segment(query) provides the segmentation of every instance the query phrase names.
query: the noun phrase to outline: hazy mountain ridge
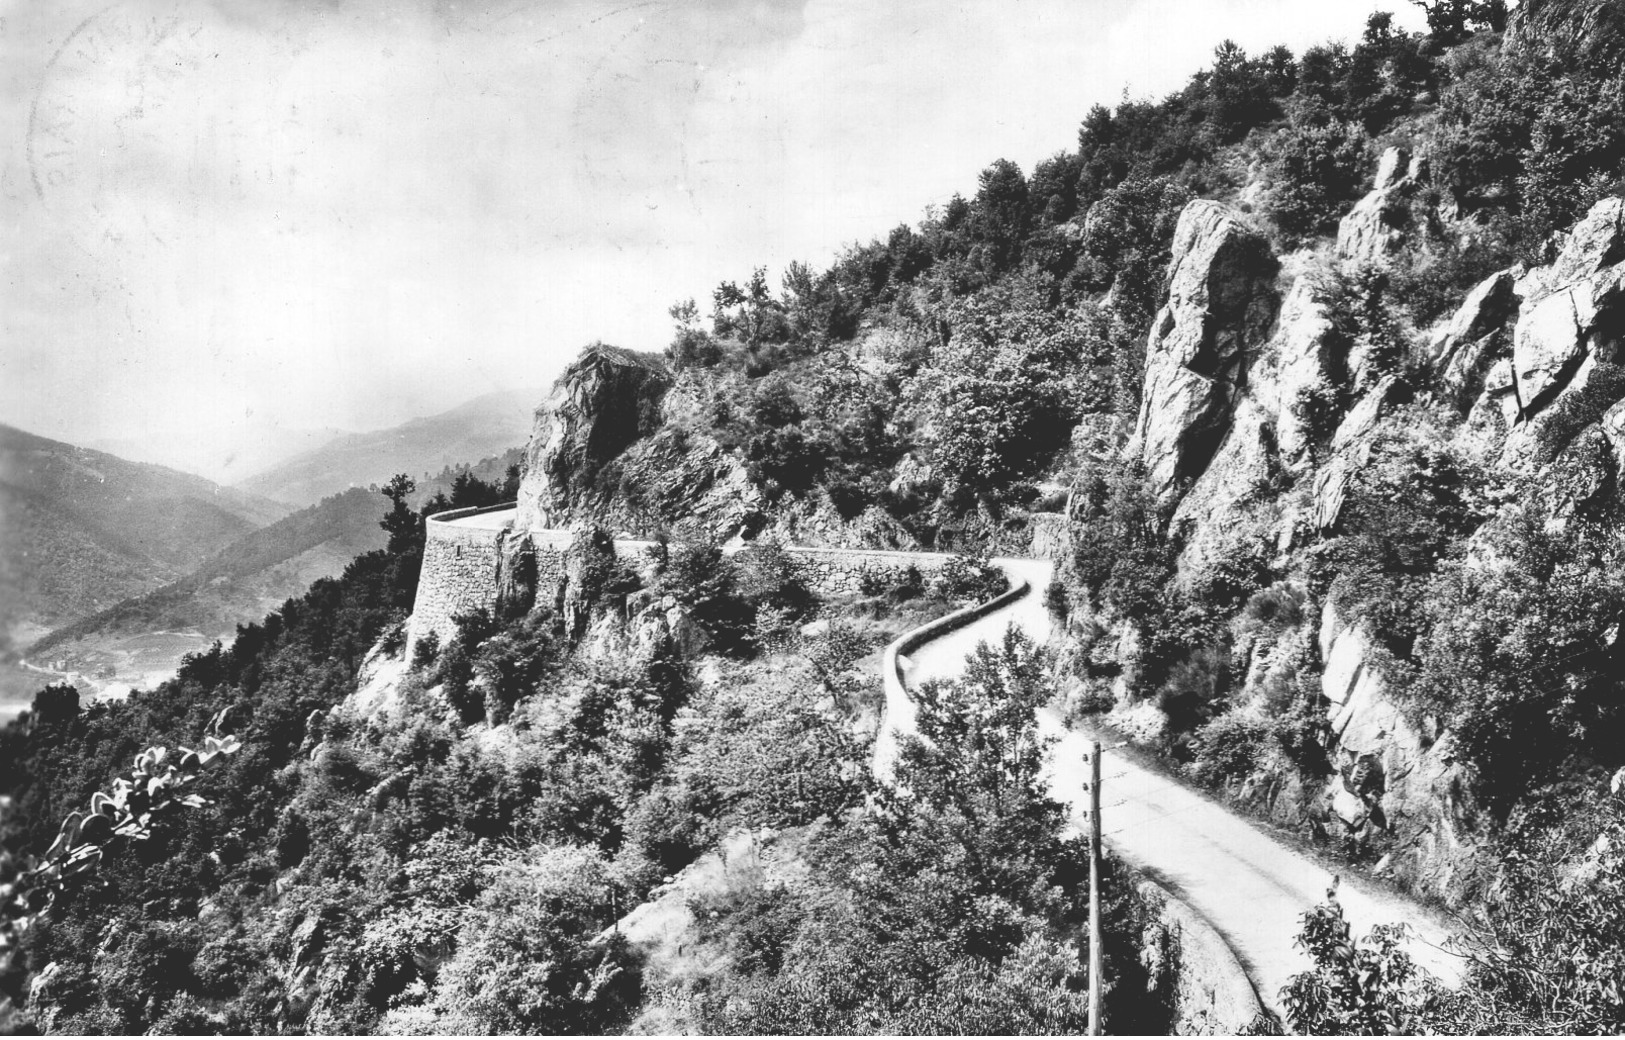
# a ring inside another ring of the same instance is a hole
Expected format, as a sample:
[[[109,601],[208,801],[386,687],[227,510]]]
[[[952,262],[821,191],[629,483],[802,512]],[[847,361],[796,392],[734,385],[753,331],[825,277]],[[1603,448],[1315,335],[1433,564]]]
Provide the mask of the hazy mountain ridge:
[[[190,573],[156,589],[137,594],[49,632],[27,649],[29,659],[65,662],[67,670],[138,685],[168,676],[185,653],[200,650],[216,639],[230,641],[237,625],[258,621],[289,598],[298,596],[317,580],[339,575],[357,555],[384,547],[388,538],[378,523],[388,504],[375,488],[351,488],[246,535],[213,555]],[[509,468],[521,460],[521,450],[516,448],[474,463],[450,467],[420,483],[412,500],[421,506],[438,492],[449,493],[458,474],[467,473],[489,483],[500,483]],[[169,638],[156,648],[146,645],[152,633],[169,633]]]
[[[145,437],[106,438],[86,441],[85,447],[135,461],[155,463],[198,475],[224,485],[231,485],[265,471],[301,454],[317,450],[337,438],[353,435],[353,431],[331,427],[316,429],[288,428],[276,423],[250,420],[241,426],[202,441],[194,436],[183,438],[174,434]]]
[[[396,473],[406,473],[416,478],[497,454],[524,444],[529,434],[533,410],[544,394],[538,389],[500,391],[477,398],[445,412],[413,420],[387,429],[341,436],[316,449],[301,454],[236,484],[239,489],[304,506],[347,488],[383,483]]]
[[[0,520],[6,533],[0,548],[0,573],[9,591],[0,607],[0,624],[6,634],[18,625],[59,623],[186,573],[210,555],[249,532],[285,516],[288,507],[251,493],[220,486],[200,477],[150,463],[138,463],[0,425]]]

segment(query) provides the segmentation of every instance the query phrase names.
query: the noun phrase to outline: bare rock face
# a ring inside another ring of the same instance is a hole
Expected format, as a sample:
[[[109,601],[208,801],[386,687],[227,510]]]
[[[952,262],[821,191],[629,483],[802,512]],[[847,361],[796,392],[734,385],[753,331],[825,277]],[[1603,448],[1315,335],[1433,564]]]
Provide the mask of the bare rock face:
[[[1510,11],[1505,40],[1508,49],[1524,49],[1547,55],[1582,61],[1625,59],[1625,9],[1614,0],[1522,0]]]
[[[1331,455],[1315,474],[1313,523],[1321,530],[1329,530],[1337,524],[1352,479],[1368,462],[1381,419],[1390,407],[1396,387],[1395,377],[1387,376],[1369,391],[1346,415],[1334,435],[1331,444]]]
[[[571,517],[580,516],[602,467],[659,426],[660,402],[672,384],[672,376],[664,361],[656,357],[598,344],[585,349],[556,382],[548,398],[537,411],[532,436],[526,452],[526,473],[519,490],[519,511],[515,527],[520,530],[565,526]]]
[[[1461,801],[1466,784],[1452,756],[1448,734],[1427,735],[1412,724],[1394,700],[1373,660],[1370,639],[1360,625],[1350,625],[1329,602],[1323,611],[1319,645],[1325,665],[1322,680],[1333,737],[1333,765],[1338,771],[1327,792],[1330,812],[1353,834],[1373,826],[1391,833],[1396,840],[1395,872],[1435,892],[1455,891],[1451,883],[1458,872],[1472,868],[1463,831],[1471,809]]]
[[[1509,269],[1490,276],[1473,289],[1449,321],[1433,335],[1429,348],[1431,361],[1445,394],[1464,415],[1485,390],[1486,378],[1493,365],[1511,355],[1507,327],[1519,310],[1515,271]]]
[[[1502,454],[1503,463],[1528,472],[1550,461],[1625,394],[1625,224],[1625,199],[1604,199],[1569,233],[1556,260],[1549,266],[1530,270],[1518,284],[1524,298],[1513,339],[1510,395],[1515,417]]]
[[[1384,152],[1380,160],[1372,191],[1362,198],[1340,222],[1336,246],[1337,255],[1342,259],[1357,264],[1370,264],[1382,261],[1405,244],[1410,200],[1427,178],[1427,163],[1422,157],[1413,158],[1403,148],[1391,147]]]
[[[1298,415],[1296,405],[1301,396],[1312,389],[1329,385],[1326,334],[1330,330],[1323,306],[1315,300],[1310,277],[1300,277],[1295,280],[1282,305],[1274,347],[1275,370],[1271,381],[1274,391],[1267,403],[1276,415],[1276,438],[1283,462],[1294,471],[1304,465],[1309,445],[1309,432]]]
[[[1190,202],[1181,215],[1174,238],[1168,300],[1158,316],[1148,344],[1144,392],[1134,443],[1147,467],[1155,492],[1167,500],[1183,484],[1205,471],[1230,426],[1234,403],[1246,384],[1249,369],[1270,332],[1277,305],[1273,282],[1278,265],[1265,240],[1244,227],[1229,209],[1209,200]]]

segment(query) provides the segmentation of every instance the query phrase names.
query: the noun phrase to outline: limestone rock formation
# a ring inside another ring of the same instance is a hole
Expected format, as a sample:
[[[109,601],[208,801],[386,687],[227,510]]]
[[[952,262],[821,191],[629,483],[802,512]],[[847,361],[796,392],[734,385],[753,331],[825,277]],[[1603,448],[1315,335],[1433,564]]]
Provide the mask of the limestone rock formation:
[[[1420,157],[1411,157],[1403,148],[1389,147],[1380,159],[1372,191],[1362,198],[1340,222],[1336,245],[1337,254],[1341,259],[1357,264],[1380,263],[1405,243],[1410,200],[1427,178],[1427,163]]]
[[[1273,284],[1278,265],[1265,240],[1243,226],[1233,213],[1218,203],[1203,200],[1190,203],[1180,216],[1174,240],[1168,301],[1157,317],[1148,345],[1143,398],[1134,439],[1156,493],[1167,500],[1182,483],[1200,476],[1220,446],[1231,423],[1233,406],[1246,383],[1249,368],[1269,333],[1277,305]]]
[[[672,376],[664,361],[656,357],[599,344],[588,347],[563,373],[536,414],[532,437],[526,452],[526,473],[519,491],[519,509],[517,529],[562,526],[591,493],[594,479],[604,465],[659,426],[660,402],[672,384]]]

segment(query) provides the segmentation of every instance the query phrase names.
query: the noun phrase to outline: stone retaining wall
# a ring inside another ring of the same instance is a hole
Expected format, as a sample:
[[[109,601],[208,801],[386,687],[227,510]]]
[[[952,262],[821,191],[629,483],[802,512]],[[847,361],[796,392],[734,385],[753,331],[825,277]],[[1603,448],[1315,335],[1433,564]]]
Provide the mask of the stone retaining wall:
[[[495,604],[506,530],[456,526],[451,521],[513,507],[506,506],[457,510],[438,514],[426,521],[426,537],[422,567],[415,597],[408,643],[409,656],[422,635],[434,631],[443,641],[454,633],[454,617]]]
[[[488,513],[515,510],[509,505],[444,512],[426,520],[426,544],[409,636],[409,653],[421,636],[434,631],[443,642],[455,633],[454,617],[496,605],[502,561],[515,535],[510,525],[488,528],[461,526],[453,522]],[[862,592],[866,577],[888,582],[912,567],[928,578],[953,558],[950,554],[938,553],[796,547],[785,547],[797,577],[816,595],[837,596]],[[567,552],[573,533],[563,529],[530,530],[539,588],[556,587],[564,577]],[[656,543],[647,540],[615,539],[616,553],[623,557],[641,556]],[[726,548],[731,553],[745,546]]]

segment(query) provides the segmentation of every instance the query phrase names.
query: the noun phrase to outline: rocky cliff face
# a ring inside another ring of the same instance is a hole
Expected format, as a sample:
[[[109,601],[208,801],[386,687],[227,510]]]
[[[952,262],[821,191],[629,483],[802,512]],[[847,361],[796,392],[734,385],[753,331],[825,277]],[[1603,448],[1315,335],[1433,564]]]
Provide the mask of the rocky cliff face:
[[[1205,473],[1227,436],[1262,343],[1266,339],[1278,305],[1273,287],[1277,264],[1265,240],[1245,227],[1233,212],[1218,203],[1197,200],[1184,209],[1175,234],[1168,300],[1155,321],[1147,349],[1143,401],[1137,424],[1134,449],[1142,456],[1156,494],[1166,501]]]
[[[1549,266],[1531,269],[1518,282],[1515,290],[1521,298],[1510,355],[1510,389],[1513,423],[1501,452],[1507,466],[1527,472],[1554,459],[1587,430],[1599,424],[1607,410],[1625,395],[1625,371],[1620,342],[1625,330],[1625,198],[1600,201],[1568,235],[1556,260]]]
[[[1338,533],[1348,495],[1385,441],[1404,438],[1419,409],[1440,414],[1439,434],[1501,481],[1534,476],[1558,521],[1618,485],[1625,460],[1625,199],[1605,199],[1548,248],[1549,263],[1494,272],[1468,291],[1455,311],[1430,329],[1403,327],[1409,366],[1377,368],[1333,328],[1317,285],[1331,267],[1347,274],[1397,264],[1436,247],[1441,235],[1472,234],[1470,225],[1421,208],[1429,164],[1395,147],[1383,155],[1371,192],[1344,217],[1331,256],[1303,253],[1277,258],[1237,213],[1209,200],[1192,203],[1180,217],[1169,272],[1169,296],[1148,337],[1142,409],[1127,453],[1145,464],[1152,491],[1172,516],[1169,533],[1181,547],[1180,578],[1188,584],[1241,549],[1283,573],[1305,575],[1319,537]],[[1288,763],[1267,761],[1231,792],[1287,822],[1386,851],[1384,870],[1425,890],[1455,898],[1473,890],[1479,814],[1471,799],[1473,779],[1454,756],[1452,735],[1434,719],[1416,717],[1390,684],[1377,635],[1324,597],[1307,597],[1304,618],[1267,635],[1239,620],[1233,624],[1231,668],[1240,681],[1230,703],[1263,719],[1280,706],[1283,688],[1318,689],[1330,769],[1321,779],[1304,778]],[[1130,700],[1122,676],[1134,674],[1142,641],[1108,614],[1074,649],[1078,660],[1110,657],[1119,668],[1112,719],[1125,730],[1153,740],[1167,727],[1155,700]],[[1579,36],[1612,5],[1565,5],[1560,13],[1537,1],[1523,8],[1523,41]],[[1310,430],[1304,404],[1319,401],[1319,430]]]
[[[519,491],[518,529],[564,527],[595,499],[604,497],[596,481],[606,465],[659,425],[660,404],[674,381],[663,359],[603,345],[590,346],[559,378],[546,401],[537,410],[532,436],[526,451],[526,472]]]
[[[1405,245],[1411,225],[1411,202],[1428,180],[1428,165],[1424,158],[1411,156],[1404,148],[1392,147],[1383,153],[1376,172],[1373,190],[1360,200],[1340,222],[1336,243],[1337,256],[1343,261],[1358,264],[1378,263],[1390,257]]]
[[[1507,46],[1527,49],[1543,54],[1582,60],[1618,60],[1622,55],[1622,43],[1625,39],[1625,8],[1615,0],[1523,0],[1510,12],[1506,36]]]

